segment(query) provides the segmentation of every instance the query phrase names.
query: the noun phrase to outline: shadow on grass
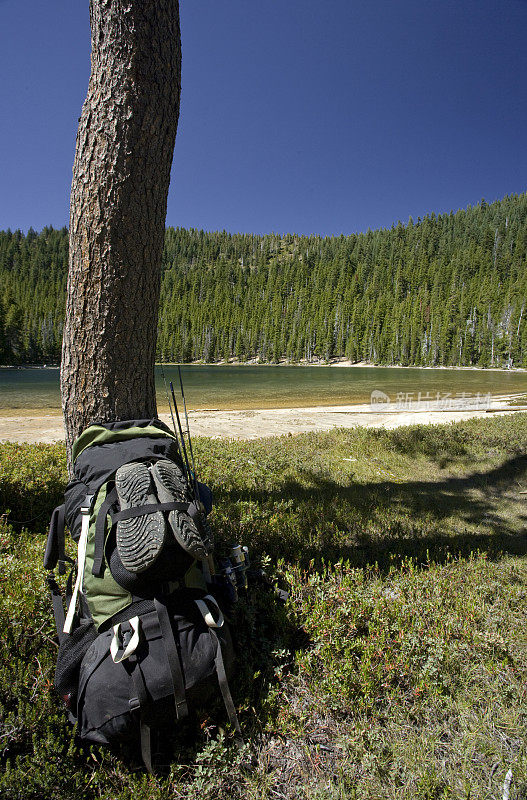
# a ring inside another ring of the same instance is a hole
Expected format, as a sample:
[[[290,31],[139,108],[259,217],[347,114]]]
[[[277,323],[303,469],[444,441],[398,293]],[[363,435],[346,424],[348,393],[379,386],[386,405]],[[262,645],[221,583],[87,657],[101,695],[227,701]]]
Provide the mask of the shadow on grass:
[[[527,455],[513,457],[493,469],[438,481],[378,482],[341,484],[315,474],[303,472],[298,481],[285,481],[282,486],[269,491],[253,489],[224,491],[218,499],[234,504],[245,501],[255,502],[269,511],[283,503],[297,514],[295,540],[289,543],[288,534],[262,535],[262,541],[255,542],[256,550],[261,549],[275,557],[282,555],[296,560],[306,567],[313,559],[316,564],[345,558],[355,567],[376,563],[382,568],[411,556],[419,561],[442,561],[453,555],[466,556],[478,550],[493,558],[504,552],[522,555],[527,554],[526,514],[520,512],[520,488],[527,478]]]

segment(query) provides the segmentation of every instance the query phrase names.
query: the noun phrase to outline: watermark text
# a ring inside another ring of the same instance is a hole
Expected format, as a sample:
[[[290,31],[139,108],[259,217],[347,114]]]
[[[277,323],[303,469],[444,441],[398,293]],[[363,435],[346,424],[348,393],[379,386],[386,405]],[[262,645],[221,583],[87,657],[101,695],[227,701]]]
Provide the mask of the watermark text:
[[[485,410],[491,407],[491,393],[451,392],[423,392],[419,391],[405,392],[397,392],[392,397],[380,390],[375,390],[371,393],[370,402],[371,411],[446,411]]]

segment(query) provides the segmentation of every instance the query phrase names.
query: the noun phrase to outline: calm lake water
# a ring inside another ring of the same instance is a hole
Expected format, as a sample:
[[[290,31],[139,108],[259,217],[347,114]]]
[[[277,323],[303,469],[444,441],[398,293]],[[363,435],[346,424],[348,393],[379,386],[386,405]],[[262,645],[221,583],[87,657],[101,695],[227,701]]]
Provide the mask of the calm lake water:
[[[188,409],[237,409],[339,405],[369,402],[372,390],[384,391],[395,402],[397,393],[465,393],[470,396],[479,393],[505,394],[520,392],[527,393],[527,372],[519,373],[510,372],[378,367],[289,367],[259,366],[210,366],[184,365],[182,371]],[[23,368],[19,369],[0,369],[0,409],[60,409],[59,380],[59,368]],[[161,368],[156,367],[156,378],[159,410],[168,410]],[[177,368],[164,366],[167,381],[173,381],[175,390],[179,387]]]

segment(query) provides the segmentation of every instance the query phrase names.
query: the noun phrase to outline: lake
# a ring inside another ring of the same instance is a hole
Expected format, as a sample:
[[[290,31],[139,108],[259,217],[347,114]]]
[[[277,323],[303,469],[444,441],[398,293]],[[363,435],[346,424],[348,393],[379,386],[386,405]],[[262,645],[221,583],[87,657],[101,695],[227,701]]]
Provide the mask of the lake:
[[[372,390],[384,391],[394,402],[399,393],[461,394],[467,395],[527,393],[527,372],[379,367],[229,366],[183,365],[182,372],[188,409],[237,409],[295,407],[325,405],[342,405],[369,402]],[[51,411],[60,409],[59,368],[0,368],[0,409],[38,409]],[[161,367],[156,367],[156,382],[159,410],[168,410]],[[173,381],[175,390],[179,387],[177,367],[164,366],[167,381]]]

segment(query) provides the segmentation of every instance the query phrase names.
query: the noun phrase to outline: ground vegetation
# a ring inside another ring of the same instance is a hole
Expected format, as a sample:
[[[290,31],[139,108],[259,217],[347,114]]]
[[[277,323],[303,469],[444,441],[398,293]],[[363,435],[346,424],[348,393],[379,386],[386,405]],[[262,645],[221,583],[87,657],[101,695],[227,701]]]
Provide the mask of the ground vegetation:
[[[527,795],[526,709],[527,659],[527,566],[526,562],[527,414],[434,427],[416,426],[392,431],[357,429],[244,442],[197,439],[195,446],[201,477],[212,485],[218,502],[212,516],[220,551],[234,541],[249,545],[253,558],[290,594],[285,606],[260,589],[239,604],[235,620],[239,653],[239,678],[232,685],[247,741],[246,751],[237,753],[221,705],[200,710],[195,726],[178,732],[174,758],[163,777],[151,777],[121,755],[75,745],[52,686],[56,649],[52,616],[41,565],[47,520],[54,504],[60,501],[66,478],[65,446],[0,444],[0,637],[0,798],[7,800],[95,800],[230,799],[275,800],[496,800],[510,779],[509,800],[520,800]]]

